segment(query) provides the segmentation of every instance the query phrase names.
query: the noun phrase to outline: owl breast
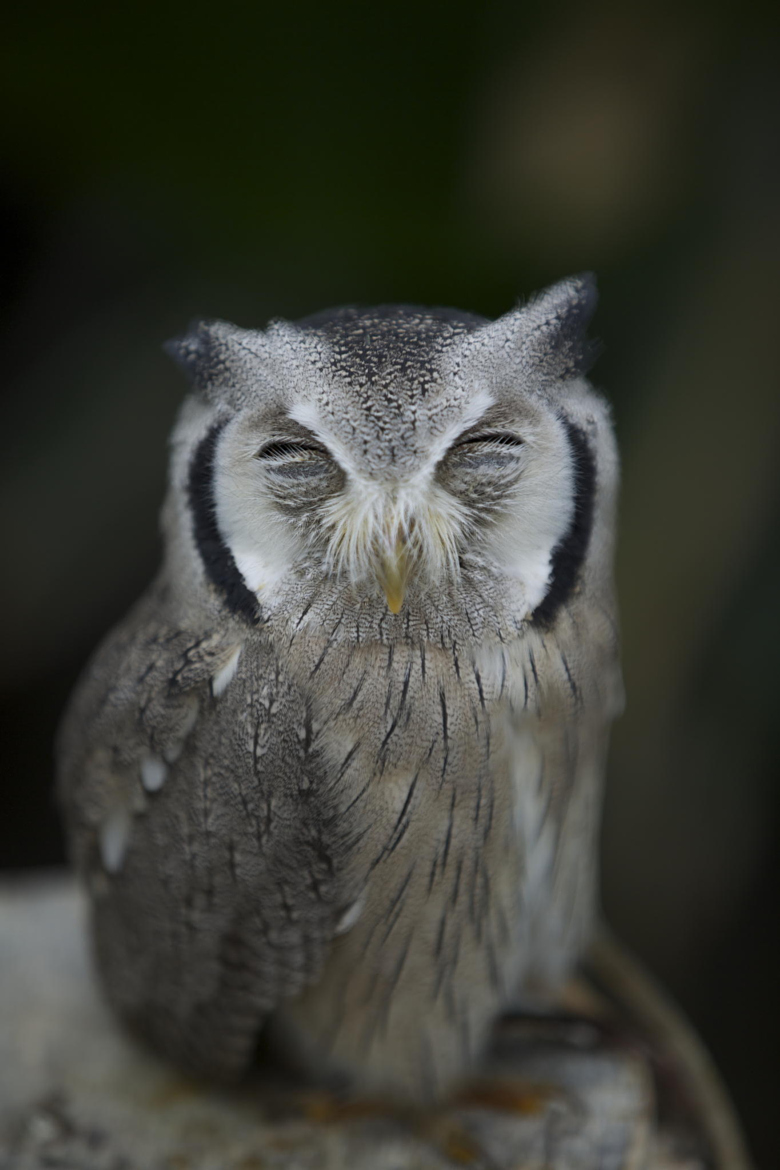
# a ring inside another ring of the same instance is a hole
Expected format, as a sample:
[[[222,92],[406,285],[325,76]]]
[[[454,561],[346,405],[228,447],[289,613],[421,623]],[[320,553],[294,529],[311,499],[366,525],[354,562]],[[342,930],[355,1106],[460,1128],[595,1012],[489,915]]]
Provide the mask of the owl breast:
[[[401,641],[380,646],[305,639],[292,653],[299,679],[317,678],[316,699],[312,699],[314,731],[322,761],[323,784],[335,798],[340,828],[350,848],[340,864],[345,906],[338,936],[318,984],[282,1008],[275,1023],[286,1047],[311,1069],[340,1071],[375,1089],[438,1096],[480,1055],[496,1015],[512,1000],[531,967],[540,914],[548,905],[556,839],[547,822],[550,796],[541,780],[542,750],[529,712],[515,711],[507,678],[485,676],[460,647]]]

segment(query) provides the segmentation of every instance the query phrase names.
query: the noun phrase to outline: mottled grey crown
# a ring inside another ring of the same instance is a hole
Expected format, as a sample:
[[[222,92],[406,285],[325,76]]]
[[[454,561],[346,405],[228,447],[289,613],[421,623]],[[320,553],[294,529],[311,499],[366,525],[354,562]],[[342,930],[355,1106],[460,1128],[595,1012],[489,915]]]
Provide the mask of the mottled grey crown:
[[[196,388],[222,394],[241,389],[278,353],[281,338],[288,348],[296,333],[320,339],[327,347],[329,372],[363,387],[394,378],[413,381],[424,396],[426,384],[436,378],[442,351],[463,347],[464,353],[493,351],[497,359],[505,358],[520,374],[533,373],[535,382],[566,379],[585,373],[597,356],[599,347],[586,339],[587,327],[598,303],[594,275],[587,273],[561,281],[495,321],[453,309],[410,305],[348,306],[324,311],[294,322],[272,321],[265,331],[243,329],[219,320],[195,322],[187,334],[166,344],[166,351],[181,365]]]
[[[331,358],[330,367],[334,374],[365,385],[393,378],[417,383],[424,397],[426,384],[437,376],[437,355],[454,341],[488,323],[487,318],[453,309],[405,305],[383,305],[369,308],[351,306],[325,311],[296,321],[297,327],[321,335],[327,342]]]

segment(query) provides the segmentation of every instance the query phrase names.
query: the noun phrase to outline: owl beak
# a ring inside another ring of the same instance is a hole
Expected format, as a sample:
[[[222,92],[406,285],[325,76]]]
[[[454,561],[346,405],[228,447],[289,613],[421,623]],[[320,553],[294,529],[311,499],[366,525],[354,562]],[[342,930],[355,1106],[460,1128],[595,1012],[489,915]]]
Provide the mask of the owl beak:
[[[391,613],[398,614],[402,607],[404,599],[408,574],[408,557],[406,545],[399,537],[396,541],[394,552],[386,552],[381,558],[378,575],[380,585],[385,595],[388,607]]]

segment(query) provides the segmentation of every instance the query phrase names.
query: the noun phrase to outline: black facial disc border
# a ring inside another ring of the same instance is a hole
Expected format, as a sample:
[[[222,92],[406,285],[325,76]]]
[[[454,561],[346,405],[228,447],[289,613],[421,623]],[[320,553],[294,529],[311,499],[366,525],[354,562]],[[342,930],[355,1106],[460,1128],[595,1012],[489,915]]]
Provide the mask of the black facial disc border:
[[[256,598],[246,585],[230,550],[223,540],[218,528],[213,490],[214,461],[218,439],[226,423],[221,421],[212,427],[198,445],[190,465],[188,483],[188,494],[192,514],[194,539],[208,579],[219,590],[231,612],[254,625],[260,623],[260,612]]]
[[[562,414],[560,418],[565,430],[573,459],[575,496],[574,513],[568,530],[553,552],[551,560],[552,571],[548,591],[532,614],[532,623],[543,629],[549,628],[560,609],[568,600],[574,589],[589,546],[593,526],[596,484],[596,462],[584,431]]]
[[[219,590],[231,612],[254,625],[259,623],[261,616],[256,598],[247,587],[231,553],[219,532],[213,495],[213,469],[217,443],[225,422],[214,424],[199,444],[190,466],[188,489],[193,521],[194,539],[208,579]],[[561,416],[571,450],[574,467],[575,501],[573,517],[568,530],[552,554],[550,585],[544,597],[532,614],[532,623],[543,629],[549,628],[560,609],[572,594],[588,549],[593,525],[596,481],[596,462],[584,432],[569,419]]]

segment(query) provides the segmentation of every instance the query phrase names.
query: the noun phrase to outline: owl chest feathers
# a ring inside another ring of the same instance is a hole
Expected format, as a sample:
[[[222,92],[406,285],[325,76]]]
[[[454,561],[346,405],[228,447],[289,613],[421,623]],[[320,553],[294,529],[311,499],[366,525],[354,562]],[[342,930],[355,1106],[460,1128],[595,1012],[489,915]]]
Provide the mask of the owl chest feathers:
[[[285,665],[295,678],[310,720],[310,754],[318,762],[313,801],[319,801],[323,820],[333,828],[341,914],[332,951],[318,984],[284,1007],[276,1025],[286,1030],[285,1040],[310,1065],[330,1064],[383,1082],[413,1082],[423,1069],[427,1086],[441,1085],[478,1055],[493,1017],[515,994],[532,959],[536,919],[550,901],[557,831],[544,784],[544,752],[533,731],[535,716],[513,709],[524,688],[508,662],[488,669],[466,648],[409,642],[381,645],[303,638],[293,643]]]

